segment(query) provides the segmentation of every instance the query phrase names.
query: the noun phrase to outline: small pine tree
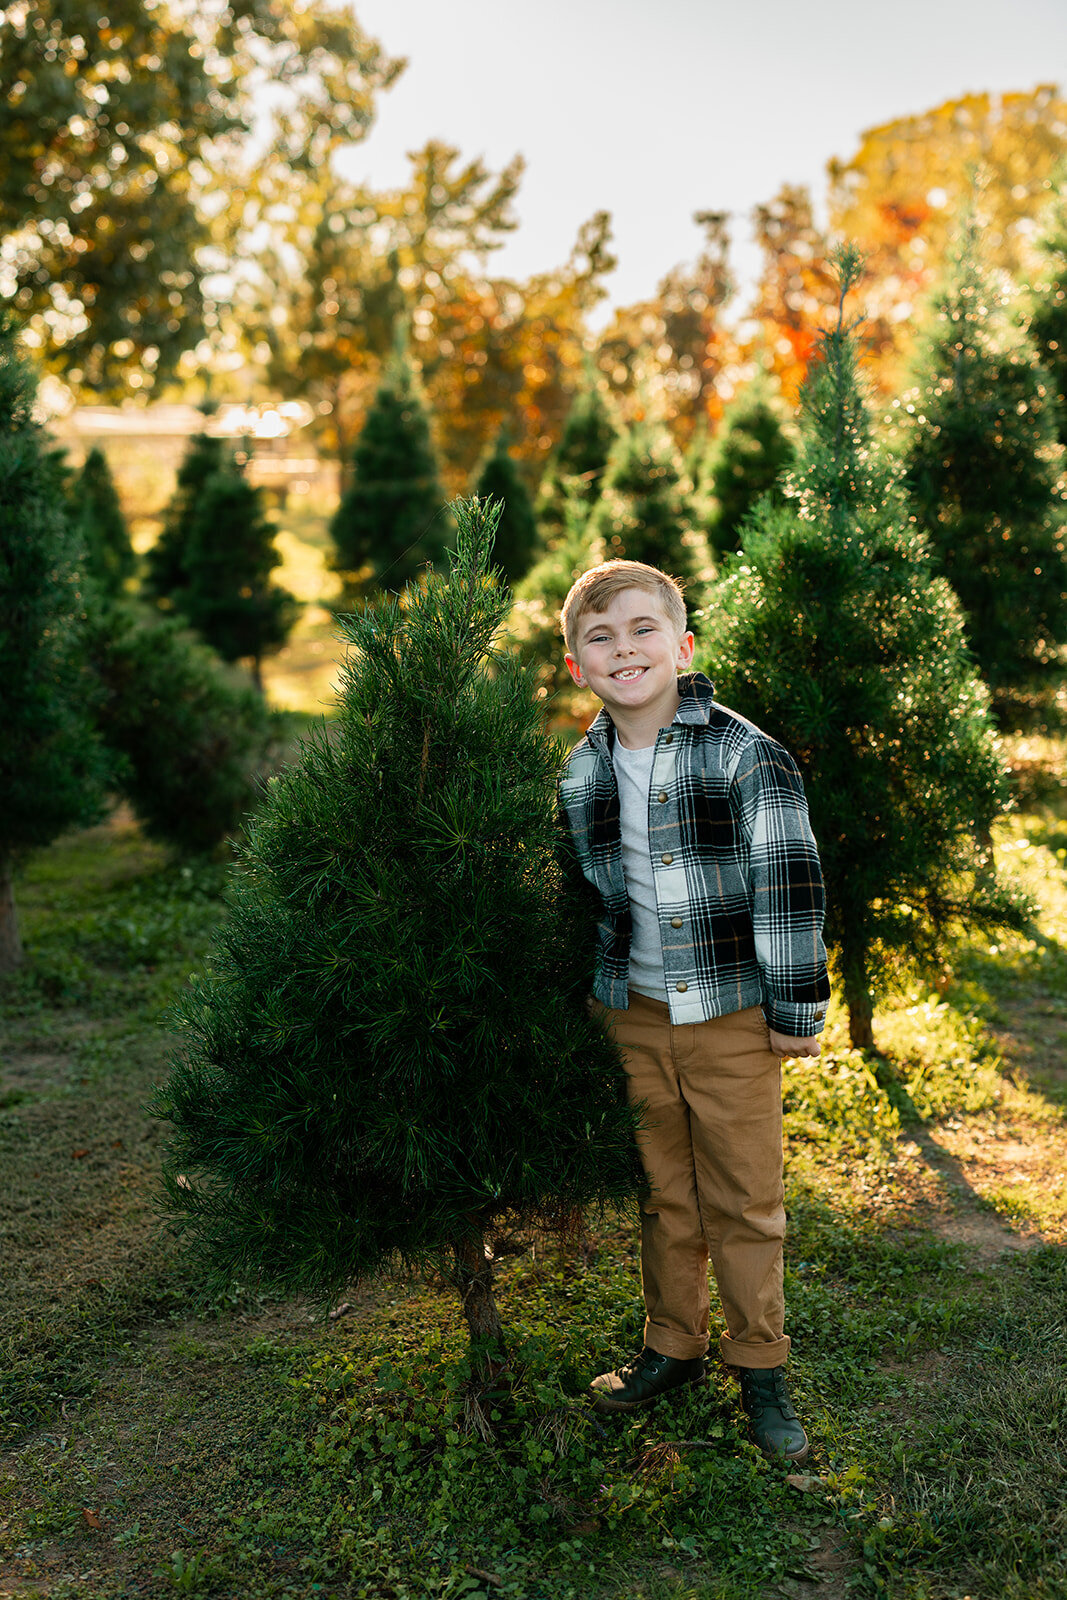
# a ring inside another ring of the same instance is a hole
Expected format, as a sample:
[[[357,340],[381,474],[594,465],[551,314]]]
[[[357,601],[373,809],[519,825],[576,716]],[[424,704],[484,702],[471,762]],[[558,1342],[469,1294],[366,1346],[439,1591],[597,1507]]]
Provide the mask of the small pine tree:
[[[72,516],[84,546],[87,575],[95,582],[100,592],[109,598],[119,597],[136,571],[136,558],[106,456],[95,446],[88,454],[71,492]]]
[[[606,469],[599,498],[590,517],[589,530],[595,561],[626,559],[648,563],[687,583],[706,575],[708,556],[704,537],[693,529],[692,490],[676,446],[664,424],[643,419],[617,441]]]
[[[391,359],[354,448],[351,481],[330,526],[336,549],[335,567],[344,576],[347,598],[375,588],[401,589],[443,550],[449,529],[428,418],[409,359],[398,352]]]
[[[269,581],[277,562],[273,527],[263,510],[261,493],[233,468],[217,472],[204,483],[190,515],[184,561],[187,582],[180,601],[183,616],[225,660],[251,659],[255,686],[262,692],[261,657],[282,646],[296,617],[297,603],[289,592]]]
[[[188,583],[185,562],[190,530],[204,486],[211,477],[232,465],[232,451],[223,439],[200,432],[192,438],[178,470],[175,491],[167,507],[159,537],[147,553],[143,588],[144,596],[166,611],[180,610],[182,597]]]
[[[568,508],[583,504],[589,512],[599,496],[603,476],[611,452],[619,436],[619,429],[608,403],[591,370],[583,387],[577,393],[569,410],[558,447],[543,477],[536,503],[536,515],[542,543],[549,549],[568,532]]]
[[[855,1047],[872,1047],[872,990],[877,956],[934,957],[942,932],[953,919],[990,926],[1022,916],[996,883],[976,843],[1002,803],[1002,774],[983,686],[968,658],[960,610],[945,578],[933,575],[925,536],[914,526],[889,466],[872,446],[870,420],[859,376],[856,324],[845,321],[844,300],[861,273],[861,258],[849,245],[835,255],[841,296],[836,324],[820,337],[819,354],[803,389],[799,456],[784,506],[761,501],[746,526],[743,546],[713,598],[703,655],[725,698],[793,752],[806,775],[813,826],[820,848],[827,889],[827,936],[835,948]]]
[[[517,466],[508,449],[509,433],[504,426],[498,434],[492,451],[487,455],[476,481],[475,496],[489,503],[501,502],[501,512],[494,547],[494,564],[509,585],[514,585],[529,569],[537,548],[538,532],[531,498]]]
[[[1039,359],[1052,380],[1058,403],[1058,438],[1067,447],[1067,169],[1059,185],[1055,191],[1036,242],[1040,265],[1035,277],[1029,298],[1030,332],[1036,346]]]
[[[387,1265],[437,1264],[456,1285],[476,1350],[499,1358],[503,1340],[487,1243],[512,1223],[564,1224],[579,1207],[635,1193],[632,1116],[617,1050],[585,1009],[592,955],[587,906],[570,891],[556,856],[555,780],[562,751],[542,734],[528,669],[493,647],[508,595],[486,576],[494,515],[478,502],[458,503],[459,549],[449,581],[435,575],[401,601],[387,597],[341,624],[350,643],[338,724],[308,739],[299,760],[274,780],[244,849],[245,869],[230,886],[231,913],[213,960],[214,976],[199,981],[182,1009],[186,1047],[156,1105],[171,1127],[165,1167],[169,1211],[219,1279],[253,1276],[282,1291],[329,1297]]]
[[[98,610],[88,623],[87,658],[97,685],[95,720],[102,739],[119,760],[116,789],[129,802],[148,836],[185,853],[209,851],[236,830],[257,799],[257,775],[262,772],[271,735],[270,718],[261,695],[227,669],[213,652],[172,618],[145,621],[129,604]]]
[[[538,668],[541,685],[552,698],[553,715],[567,714],[582,691],[577,691],[564,662],[565,645],[560,624],[560,611],[574,581],[595,563],[588,527],[588,507],[579,495],[565,502],[564,533],[516,586],[514,605],[509,622],[511,635],[519,648]]]
[[[14,969],[23,957],[14,898],[14,869],[28,852],[48,844],[64,829],[94,821],[102,814],[108,762],[93,729],[79,654],[84,611],[78,567],[81,549],[64,505],[60,478],[49,460],[44,436],[32,417],[37,382],[18,347],[16,329],[10,313],[0,310],[0,973]]]
[[[694,475],[697,502],[708,507],[703,519],[713,556],[719,558],[737,549],[742,522],[759,499],[767,493],[781,497],[780,480],[794,459],[794,447],[785,429],[780,407],[774,403],[767,378],[761,375],[752,380],[726,410],[720,428]]]
[[[915,514],[965,611],[969,641],[1003,722],[1017,720],[1020,696],[1040,688],[1059,667],[1059,651],[1067,629],[1067,576],[1056,413],[1051,381],[1039,364],[1033,344],[1012,315],[1007,294],[995,286],[981,264],[978,224],[972,216],[962,223],[944,283],[933,298],[929,323],[917,354],[913,385],[897,405],[904,429],[905,480]]]

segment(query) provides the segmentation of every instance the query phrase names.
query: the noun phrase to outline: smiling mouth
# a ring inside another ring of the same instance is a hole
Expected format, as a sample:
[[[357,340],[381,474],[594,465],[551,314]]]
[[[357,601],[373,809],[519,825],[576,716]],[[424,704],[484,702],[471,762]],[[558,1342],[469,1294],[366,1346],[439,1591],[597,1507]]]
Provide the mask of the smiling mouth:
[[[632,681],[642,675],[646,669],[642,667],[634,667],[636,668],[623,669],[612,674],[612,678],[616,681]]]

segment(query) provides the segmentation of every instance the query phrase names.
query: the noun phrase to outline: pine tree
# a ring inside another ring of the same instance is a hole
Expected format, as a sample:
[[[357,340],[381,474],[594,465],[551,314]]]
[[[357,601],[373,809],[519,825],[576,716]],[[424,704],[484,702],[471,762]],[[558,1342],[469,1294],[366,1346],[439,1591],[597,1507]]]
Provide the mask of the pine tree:
[[[203,488],[209,479],[232,463],[232,453],[224,439],[201,432],[192,438],[178,470],[175,491],[166,510],[160,535],[147,554],[144,587],[145,596],[167,611],[181,608],[181,600],[188,583],[185,562],[191,526]]]
[[[643,419],[617,441],[605,472],[600,495],[590,517],[589,528],[595,561],[620,558],[646,562],[687,583],[706,574],[708,558],[704,537],[693,529],[692,488],[673,440],[663,423]]]
[[[509,432],[503,426],[498,433],[492,451],[487,455],[478,476],[474,492],[478,498],[490,503],[500,501],[502,506],[494,547],[494,564],[511,586],[527,572],[534,557],[538,541],[538,531],[531,498],[514,459],[508,450]]]
[[[538,668],[541,685],[551,695],[553,716],[566,715],[583,691],[577,691],[564,662],[565,645],[560,624],[560,611],[573,582],[596,562],[588,529],[588,509],[581,494],[564,500],[564,526],[562,535],[515,587],[515,603],[508,626],[516,645]]]
[[[111,598],[120,596],[136,569],[136,559],[128,530],[106,456],[98,447],[89,452],[71,491],[72,516],[84,546],[87,575],[94,580],[101,593]]]
[[[87,632],[87,658],[97,687],[93,717],[101,737],[118,760],[115,788],[131,805],[146,834],[182,852],[210,851],[238,827],[257,800],[257,777],[263,768],[271,736],[270,718],[261,694],[225,667],[214,652],[172,618],[146,620],[126,603],[99,608],[90,617]]]
[[[503,1340],[487,1244],[514,1224],[563,1224],[578,1207],[634,1193],[633,1125],[616,1048],[585,1011],[592,957],[587,905],[558,863],[554,793],[561,750],[542,733],[528,669],[492,647],[509,599],[485,574],[494,516],[477,502],[458,502],[459,546],[449,581],[435,575],[401,600],[386,596],[341,623],[350,644],[337,729],[310,736],[299,760],[276,777],[249,835],[211,977],[199,980],[182,1009],[186,1045],[156,1109],[171,1125],[166,1171],[170,1213],[220,1280],[253,1275],[279,1290],[328,1297],[383,1267],[435,1263],[456,1285],[476,1350],[498,1358]]]
[[[710,607],[705,659],[724,699],[788,747],[804,771],[826,879],[828,940],[836,951],[854,1046],[872,1046],[872,986],[881,960],[935,956],[943,930],[955,920],[991,926],[1022,915],[999,889],[976,843],[1002,803],[1002,775],[984,688],[968,658],[960,609],[945,578],[933,575],[926,538],[914,525],[889,465],[872,446],[870,418],[859,375],[857,325],[845,320],[844,301],[861,273],[861,258],[850,245],[835,254],[841,292],[837,320],[820,338],[819,353],[803,389],[799,454],[784,506],[762,501],[746,526],[744,541]]]
[[[1058,436],[1061,443],[1067,446],[1067,168],[1054,193],[1036,244],[1041,265],[1035,277],[1029,298],[1030,332],[1036,345],[1039,359],[1052,380],[1058,403]]]
[[[569,410],[558,447],[543,477],[536,504],[536,514],[542,542],[548,549],[566,533],[568,505],[584,504],[588,512],[597,500],[608,459],[619,436],[619,429],[594,374],[590,371],[583,386],[577,393]]]
[[[409,359],[398,352],[389,363],[354,449],[351,481],[330,526],[336,548],[336,567],[345,577],[348,598],[377,587],[398,591],[443,550],[449,528],[427,416]]]
[[[694,477],[698,502],[708,505],[704,523],[712,553],[719,558],[737,549],[742,522],[759,499],[768,493],[780,495],[780,479],[794,458],[794,448],[784,428],[780,407],[774,403],[767,378],[761,374],[753,379],[725,411],[720,428]]]
[[[49,461],[43,434],[32,418],[36,381],[19,348],[11,314],[0,311],[0,973],[14,969],[22,955],[14,898],[14,870],[26,853],[49,843],[64,829],[95,821],[104,809],[105,754],[92,729],[79,653],[83,608],[78,564],[81,551],[76,532],[71,528],[57,474]]]
[[[233,467],[214,474],[203,484],[189,517],[184,563],[187,584],[179,599],[182,615],[225,660],[251,659],[255,684],[262,692],[261,657],[282,646],[296,617],[297,602],[289,592],[269,581],[278,560],[272,526],[263,510],[261,493]]]
[[[965,611],[969,641],[1003,722],[1017,719],[1020,697],[1039,688],[1059,668],[1058,656],[1067,628],[1067,557],[1064,546],[1064,504],[1058,481],[1057,419],[1051,381],[1039,364],[1033,344],[1013,316],[1007,294],[993,283],[981,264],[978,224],[972,215],[962,223],[944,283],[933,298],[929,323],[919,347],[912,386],[897,406],[904,421],[905,479],[915,514]]]

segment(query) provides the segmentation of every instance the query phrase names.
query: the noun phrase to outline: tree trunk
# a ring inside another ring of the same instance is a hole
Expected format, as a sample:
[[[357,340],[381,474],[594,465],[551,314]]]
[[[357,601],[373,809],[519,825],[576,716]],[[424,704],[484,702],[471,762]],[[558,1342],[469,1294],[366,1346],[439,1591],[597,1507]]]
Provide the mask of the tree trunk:
[[[21,964],[23,954],[19,931],[14,889],[13,862],[9,856],[2,856],[0,860],[0,973],[12,972]]]
[[[256,655],[252,657],[252,676],[254,685],[262,697],[264,693],[264,686],[262,674],[262,664],[260,655]]]
[[[848,1010],[850,1042],[854,1049],[876,1050],[873,1034],[873,1002],[871,997],[865,949],[851,949],[846,940],[842,958],[842,971],[844,996]]]
[[[503,1328],[493,1291],[493,1265],[485,1254],[484,1236],[480,1231],[456,1239],[453,1245],[456,1267],[455,1281],[461,1297],[463,1311],[470,1331],[475,1371],[480,1377],[489,1378],[495,1377],[506,1357]]]

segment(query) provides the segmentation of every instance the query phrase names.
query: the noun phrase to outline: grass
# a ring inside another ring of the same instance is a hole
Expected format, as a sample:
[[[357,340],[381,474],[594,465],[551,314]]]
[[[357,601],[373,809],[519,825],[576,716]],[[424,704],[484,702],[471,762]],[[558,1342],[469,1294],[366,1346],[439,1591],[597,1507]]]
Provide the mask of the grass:
[[[123,820],[66,839],[34,860],[19,888],[29,962],[3,989],[0,1124],[5,1293],[0,1302],[0,1594],[86,1600],[139,1596],[527,1597],[531,1600],[844,1600],[847,1595],[929,1600],[1065,1600],[1067,1589],[1064,1309],[1067,1299],[1067,1193],[1064,1188],[1067,985],[1067,835],[1059,790],[1004,824],[998,847],[1043,901],[1040,938],[961,944],[944,994],[901,992],[877,1013],[882,1060],[849,1051],[843,1017],[834,1011],[822,1064],[796,1063],[787,1071],[788,1299],[794,1394],[813,1441],[812,1460],[789,1477],[764,1462],[745,1439],[728,1374],[631,1420],[600,1422],[581,1401],[587,1379],[632,1350],[641,1327],[636,1231],[625,1218],[565,1252],[539,1241],[500,1266],[501,1300],[513,1347],[511,1388],[472,1403],[460,1316],[451,1294],[431,1283],[366,1285],[332,1320],[240,1287],[214,1302],[153,1217],[159,1133],[143,1106],[166,1067],[165,1008],[204,957],[219,914],[222,865],[175,865]]]

